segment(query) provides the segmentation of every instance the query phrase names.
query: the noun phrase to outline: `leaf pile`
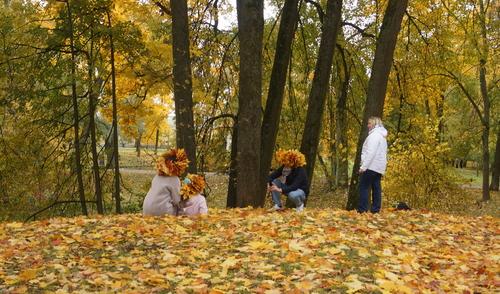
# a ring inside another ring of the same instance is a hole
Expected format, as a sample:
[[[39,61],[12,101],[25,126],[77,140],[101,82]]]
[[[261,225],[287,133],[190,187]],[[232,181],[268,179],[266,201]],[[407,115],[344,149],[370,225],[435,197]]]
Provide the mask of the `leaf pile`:
[[[27,223],[3,223],[0,227],[0,293],[241,293],[432,293],[488,293],[500,291],[500,232],[499,219],[490,217],[460,217],[427,211],[414,211],[404,212],[387,209],[376,215],[329,209],[308,209],[300,215],[293,210],[276,212],[248,208],[244,209],[211,209],[209,216],[192,218],[167,216],[163,217],[143,218],[139,215],[96,216],[49,220]]]

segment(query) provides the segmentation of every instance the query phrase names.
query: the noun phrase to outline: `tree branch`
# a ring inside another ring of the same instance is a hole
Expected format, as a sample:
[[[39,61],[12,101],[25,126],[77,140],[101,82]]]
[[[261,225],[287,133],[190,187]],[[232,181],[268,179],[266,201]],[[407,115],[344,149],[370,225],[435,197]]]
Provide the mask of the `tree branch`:
[[[319,4],[320,3],[315,2],[311,0],[305,0],[305,2],[311,4],[316,8],[318,15],[319,18],[322,25],[323,25],[324,13],[323,9],[322,8]]]
[[[470,94],[465,87],[460,81],[458,77],[454,75],[451,71],[445,70],[447,71],[449,75],[444,75],[452,79],[457,83],[459,87],[465,95],[469,101],[472,105],[479,117],[481,121],[482,125],[486,125],[486,121],[485,123],[481,110],[479,108],[478,104],[476,103],[475,102]]]
[[[160,9],[163,13],[171,16],[171,10],[158,1],[157,1],[155,2],[154,2]]]
[[[354,24],[347,22],[342,22],[341,26],[350,26],[354,28],[360,33],[362,37],[368,37],[375,38],[376,36],[372,34],[366,33],[366,29],[367,28],[363,29]]]
[[[77,203],[81,203],[83,202],[79,200],[75,201],[76,200],[72,201],[58,201],[53,203],[47,207],[37,212],[36,212],[30,216],[24,221],[25,223],[33,217],[42,212],[51,208],[57,204]],[[92,203],[97,204],[96,201],[84,201],[87,203]]]

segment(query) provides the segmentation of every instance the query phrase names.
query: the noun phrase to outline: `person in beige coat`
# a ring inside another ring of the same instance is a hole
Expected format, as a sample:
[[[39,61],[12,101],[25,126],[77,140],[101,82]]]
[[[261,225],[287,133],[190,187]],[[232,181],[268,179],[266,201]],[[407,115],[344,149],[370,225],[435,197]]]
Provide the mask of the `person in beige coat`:
[[[157,173],[153,179],[151,187],[144,200],[143,207],[143,216],[178,215],[179,205],[181,199],[180,193],[181,185],[180,180],[178,176],[183,173],[189,162],[183,149],[171,149],[158,158],[156,165]]]

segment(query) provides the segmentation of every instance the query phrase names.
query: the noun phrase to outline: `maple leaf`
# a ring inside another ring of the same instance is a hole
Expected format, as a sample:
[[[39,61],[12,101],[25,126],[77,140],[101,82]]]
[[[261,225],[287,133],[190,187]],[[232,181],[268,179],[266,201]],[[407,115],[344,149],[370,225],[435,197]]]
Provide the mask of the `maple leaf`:
[[[311,250],[305,247],[306,246],[305,242],[301,241],[298,241],[294,239],[288,244],[290,251],[298,253],[308,254],[311,253]]]
[[[270,289],[272,290],[267,290],[263,292],[266,294],[281,294],[282,292],[280,290],[276,289]]]
[[[392,293],[397,293],[402,292],[400,293],[412,294],[413,292],[411,289],[403,285],[399,285],[397,284],[392,281],[387,281],[380,285],[381,288]]]
[[[24,272],[21,278],[21,274],[20,273],[20,278],[23,280],[31,280],[36,278],[37,276],[36,269],[25,269]]]
[[[256,241],[248,243],[249,246],[254,248],[263,249],[273,249],[273,246],[271,245]]]
[[[22,280],[20,278],[18,275],[10,275],[5,277],[4,278],[4,283],[7,285],[12,285],[17,283]]]
[[[311,283],[307,281],[303,281],[295,284],[296,289],[300,290],[302,292],[306,292],[312,289],[313,287]]]
[[[353,281],[347,282],[342,283],[350,289],[346,292],[349,293],[354,293],[359,291],[365,289],[365,288],[364,284],[360,281],[356,279],[351,280]]]

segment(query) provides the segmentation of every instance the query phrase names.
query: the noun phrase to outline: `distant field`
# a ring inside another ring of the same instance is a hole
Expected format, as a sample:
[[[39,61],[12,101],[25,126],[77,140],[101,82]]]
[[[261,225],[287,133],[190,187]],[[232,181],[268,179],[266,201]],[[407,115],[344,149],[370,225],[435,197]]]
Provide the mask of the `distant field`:
[[[154,149],[141,150],[141,156],[137,158],[137,153],[134,148],[124,148],[120,147],[119,149],[120,159],[119,157],[120,164],[120,168],[125,169],[154,169],[154,159],[157,157],[154,153]],[[157,154],[162,154],[166,150],[159,150]]]
[[[470,167],[472,168],[457,168],[453,169],[454,173],[463,177],[469,180],[471,186],[472,185],[482,185],[482,170],[474,168]]]

